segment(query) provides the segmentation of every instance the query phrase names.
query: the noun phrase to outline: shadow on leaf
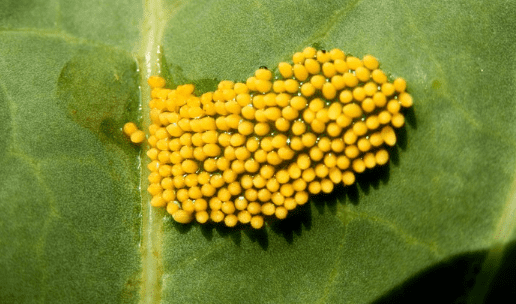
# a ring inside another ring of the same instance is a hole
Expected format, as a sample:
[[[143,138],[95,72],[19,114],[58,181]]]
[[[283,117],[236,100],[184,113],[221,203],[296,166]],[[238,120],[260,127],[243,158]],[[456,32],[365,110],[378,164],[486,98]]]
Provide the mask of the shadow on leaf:
[[[294,239],[294,235],[301,236],[303,229],[310,230],[312,226],[311,206],[308,202],[307,204],[298,207],[290,212],[287,218],[283,220],[273,219],[270,220],[269,226],[272,231],[278,235],[282,235],[289,244],[292,244]]]
[[[500,267],[490,284],[475,285],[480,279],[481,268],[489,250],[485,250],[466,253],[453,257],[424,270],[388,292],[374,302],[375,304],[394,303],[418,303],[423,300],[429,303],[502,303],[513,302],[506,300],[516,296],[516,271],[516,242],[513,242],[506,247],[504,254],[499,263]],[[479,293],[476,288],[481,288],[480,293],[486,297],[476,297]]]

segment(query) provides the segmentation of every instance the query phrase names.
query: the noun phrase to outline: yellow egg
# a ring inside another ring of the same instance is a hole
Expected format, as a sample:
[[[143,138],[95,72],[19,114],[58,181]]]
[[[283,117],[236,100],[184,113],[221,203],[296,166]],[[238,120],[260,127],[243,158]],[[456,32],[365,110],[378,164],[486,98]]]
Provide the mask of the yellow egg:
[[[332,77],[330,83],[334,86],[336,90],[341,90],[345,88],[345,84],[344,77],[341,75],[338,74]]]
[[[349,90],[342,90],[339,96],[339,100],[343,103],[345,104],[351,102],[353,100],[353,96],[351,91]]]
[[[167,212],[171,215],[172,215],[177,211],[179,210],[179,205],[173,202],[169,202],[166,206]]]
[[[366,96],[366,93],[363,87],[356,87],[353,91],[353,97],[355,100],[360,102],[364,100]]]
[[[236,215],[232,214],[225,216],[224,222],[227,227],[233,227],[238,223],[238,219]]]
[[[258,215],[251,217],[251,226],[255,229],[261,229],[263,227],[264,221],[263,217]]]
[[[336,69],[336,71],[342,74],[346,72],[348,72],[349,68],[347,64],[344,59],[346,58],[340,58],[335,60],[334,61],[334,65]]]
[[[312,60],[313,56],[308,59],[305,60],[304,65],[308,73],[313,74],[311,75],[319,74],[321,68],[319,63],[317,60],[313,59]]]
[[[284,207],[282,206],[280,206],[276,208],[275,215],[278,219],[284,219],[286,218],[288,214],[288,210]]]
[[[240,211],[237,216],[239,222],[243,224],[248,224],[251,220],[252,216],[251,215],[247,210],[242,210],[244,211]]]
[[[404,92],[400,94],[399,97],[400,102],[403,107],[411,107],[413,103],[413,100],[411,95],[405,92]]]
[[[334,99],[337,93],[337,91],[333,84],[329,82],[325,82],[322,88],[322,93],[324,97],[328,100]]]
[[[393,115],[391,122],[392,124],[395,128],[399,128],[403,126],[405,121],[405,119],[403,115],[399,113],[395,113],[397,114]]]
[[[126,135],[131,136],[134,132],[138,130],[138,127],[133,122],[129,122],[125,124],[124,123],[123,130]]]
[[[322,66],[322,70],[323,74],[326,78],[331,78],[336,75],[337,72],[335,67],[333,63],[329,62],[325,62]]]
[[[308,187],[308,191],[313,194],[319,194],[321,191],[321,185],[319,181],[313,181],[309,183]]]
[[[248,160],[251,155],[251,153],[246,147],[242,146],[241,146],[235,149],[235,155],[236,159],[244,161],[244,160]]]
[[[362,66],[356,67],[355,74],[358,80],[362,82],[368,82],[371,76],[370,71],[366,68]],[[349,63],[348,64],[349,66]]]
[[[316,89],[322,89],[323,85],[326,83],[326,78],[322,75],[319,74],[312,76],[310,80],[310,84]]]
[[[271,71],[266,68],[259,68],[255,73],[255,77],[259,80],[267,80],[265,81],[271,80],[272,76],[272,75]]]
[[[285,62],[280,62],[278,65],[278,69],[283,78],[288,78],[292,77],[293,73],[292,69],[292,65],[289,64]]]
[[[302,179],[307,182],[310,182],[314,180],[316,176],[315,174],[315,170],[312,168],[307,168],[303,170],[302,175]]]
[[[300,64],[295,64],[293,68],[294,76],[297,80],[302,82],[306,80],[308,77],[308,71],[306,67],[304,65]]]
[[[131,142],[132,141],[134,143],[142,143],[145,139],[145,133],[143,131],[139,130],[135,131],[130,135]]]
[[[377,69],[373,71],[371,75],[373,80],[377,83],[380,84],[382,84],[386,82],[387,80],[387,78],[385,74],[382,70]]]
[[[262,213],[265,215],[269,216],[274,214],[276,210],[276,208],[274,204],[272,203],[264,203],[266,204],[262,205]]]
[[[389,155],[387,151],[383,149],[377,152],[375,156],[376,161],[379,165],[383,165],[387,163],[389,159]]]
[[[248,204],[247,209],[248,212],[253,215],[259,214],[261,211],[261,204],[260,204],[256,202],[252,202]]]
[[[366,55],[363,59],[363,63],[365,67],[372,71],[373,70],[377,69],[379,65],[378,60],[374,57],[370,55]]]
[[[212,210],[210,214],[210,217],[212,221],[216,223],[221,222],[224,220],[225,216],[223,212],[219,210]]]
[[[248,205],[248,201],[243,197],[239,197],[235,200],[234,204],[236,209],[239,210],[246,210],[246,209]]]
[[[331,141],[331,150],[334,152],[339,153],[343,151],[344,149],[344,143],[342,139],[343,138],[336,138]]]
[[[286,80],[285,81],[285,90],[290,93],[296,93],[299,89],[299,84],[297,80],[292,79],[288,79]]]
[[[376,159],[374,154],[372,153],[366,153],[363,157],[363,161],[365,166],[369,169],[371,169],[375,167],[376,165]]]
[[[272,90],[277,93],[281,93],[285,91],[285,84],[283,80],[277,80],[272,83]]]
[[[394,83],[395,90],[399,93],[401,93],[405,91],[406,89],[406,81],[402,78],[397,78],[396,80],[395,78],[393,85]]]
[[[328,52],[324,50],[319,50],[316,55],[317,59],[318,62],[323,63],[327,62],[327,61],[331,60],[331,54]]]
[[[384,142],[389,145],[393,147],[396,142],[396,135],[393,129],[389,126],[385,126],[381,131],[381,135]]]
[[[206,223],[209,219],[209,215],[208,212],[204,211],[199,211],[201,212],[196,212],[195,217],[196,221],[201,224],[202,224]]]
[[[314,58],[316,56],[317,50],[315,48],[311,47],[306,47],[302,52],[302,53],[306,59]]]
[[[295,180],[292,183],[292,187],[296,193],[296,194],[301,191],[304,191],[307,187],[307,182],[300,178]]]
[[[335,167],[331,169],[330,168],[329,174],[330,175],[328,175],[331,181],[335,184],[337,184],[341,182],[342,180],[342,173],[340,169],[336,167]]]
[[[162,196],[158,194],[158,195],[153,196],[153,197],[150,202],[150,204],[154,207],[163,207],[167,206],[167,202],[168,203]]]
[[[297,111],[304,110],[307,106],[307,99],[301,96],[295,96],[290,100],[290,104],[294,109],[299,110]]]
[[[233,214],[235,211],[236,210],[234,205],[233,202],[228,201],[224,201],[222,204],[221,209],[225,214]]]
[[[347,72],[349,73],[344,73],[343,78],[344,78],[344,82],[346,85],[346,86],[351,88],[355,87],[358,83],[358,79],[354,74]]]
[[[177,210],[177,211],[172,214],[174,215],[172,215],[175,221],[184,224],[189,223],[193,220],[193,216],[192,213],[187,212],[183,210]]]
[[[375,109],[375,104],[372,98],[366,98],[362,101],[362,105],[361,106],[363,110],[367,113],[373,112]]]
[[[355,159],[352,163],[352,167],[355,172],[360,173],[364,172],[366,168],[364,161],[361,159]]]
[[[289,211],[292,210],[296,209],[297,205],[297,204],[296,200],[292,197],[288,197],[287,199],[286,197],[284,204],[283,202],[283,207]]]
[[[356,118],[361,116],[362,114],[362,109],[357,104],[351,103],[352,104],[348,104],[343,107],[343,113],[347,116],[352,118]]]
[[[290,106],[287,106],[283,108],[281,112],[282,112],[283,119],[284,118],[291,121],[292,120],[296,119],[299,115],[299,111]]]
[[[320,184],[321,184],[321,191],[328,194],[332,192],[334,188],[334,185],[332,181],[328,179],[323,179]]]
[[[312,96],[316,91],[316,89],[312,83],[308,82],[303,84],[302,83],[300,90],[302,95],[308,97]]]
[[[350,160],[345,156],[344,155],[340,155],[337,159],[337,167],[341,169],[342,170],[344,170],[348,168],[350,164]]]
[[[355,181],[355,175],[350,171],[344,171],[342,175],[342,180],[343,184],[347,186],[352,185]]]
[[[388,82],[381,84],[381,90],[384,95],[388,96],[392,96],[395,92],[395,88],[393,84]]]

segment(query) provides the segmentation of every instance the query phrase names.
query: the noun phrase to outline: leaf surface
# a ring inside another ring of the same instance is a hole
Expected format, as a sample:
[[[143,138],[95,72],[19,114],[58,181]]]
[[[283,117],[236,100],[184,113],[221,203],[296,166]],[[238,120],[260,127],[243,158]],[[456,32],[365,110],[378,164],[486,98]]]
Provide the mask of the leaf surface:
[[[414,280],[423,280],[436,266],[451,265],[457,269],[464,259],[469,259],[458,278],[457,298],[478,292],[475,282],[483,280],[482,261],[501,263],[503,255],[493,255],[493,249],[514,241],[516,120],[516,71],[515,6],[510,0],[479,4],[474,1],[433,2],[423,1],[188,1],[177,7],[175,2],[101,1],[31,1],[30,5],[12,0],[0,5],[0,173],[0,274],[0,302],[111,302],[220,303],[365,303],[411,292]],[[140,168],[139,150],[125,139],[120,129],[125,121],[140,121],[139,103],[147,100],[144,78],[156,67],[145,59],[148,51],[157,59],[157,46],[161,46],[161,71],[172,84],[195,83],[199,93],[214,89],[220,80],[243,81],[262,65],[274,70],[279,62],[290,60],[292,54],[310,45],[325,49],[340,48],[353,56],[375,55],[391,77],[404,77],[415,100],[389,165],[359,176],[356,186],[338,189],[331,195],[314,197],[310,205],[300,208],[284,222],[272,222],[262,231],[228,229],[216,226],[178,225],[165,212],[148,208],[145,190],[145,170]]]

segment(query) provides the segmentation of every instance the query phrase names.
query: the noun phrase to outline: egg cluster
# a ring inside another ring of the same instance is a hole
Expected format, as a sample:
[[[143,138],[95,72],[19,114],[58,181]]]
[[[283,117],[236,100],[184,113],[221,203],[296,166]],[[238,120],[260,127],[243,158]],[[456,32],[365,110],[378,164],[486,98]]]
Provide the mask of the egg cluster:
[[[157,207],[165,207],[177,222],[187,223],[195,219],[198,223],[223,222],[227,227],[249,223],[257,230],[263,226],[265,215],[284,219],[290,211],[308,202],[310,194],[330,193],[336,184],[352,185],[355,181],[355,174],[388,162],[389,154],[385,147],[396,145],[396,135],[393,128],[402,128],[405,120],[401,110],[412,105],[412,98],[406,91],[406,81],[399,77],[391,83],[379,66],[377,59],[369,55],[361,59],[345,55],[342,50],[319,51],[309,47],[293,55],[293,63],[280,62],[276,78],[268,68],[260,68],[245,82],[220,81],[216,91],[194,96],[194,85],[182,85],[173,90],[165,88],[165,79],[154,76],[147,81],[152,89],[150,105],[151,119],[148,156],[151,160],[148,191],[153,197],[150,204]]]

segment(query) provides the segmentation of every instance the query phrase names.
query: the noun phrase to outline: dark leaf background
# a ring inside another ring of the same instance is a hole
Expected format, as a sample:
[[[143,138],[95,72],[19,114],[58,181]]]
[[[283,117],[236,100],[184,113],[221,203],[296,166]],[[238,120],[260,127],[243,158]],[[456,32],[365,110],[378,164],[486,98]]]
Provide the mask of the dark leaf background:
[[[0,3],[0,303],[126,303],[145,302],[182,303],[324,303],[415,302],[425,299],[447,302],[497,301],[500,295],[514,296],[515,238],[514,228],[516,151],[516,26],[514,1],[308,1],[186,1],[182,3],[153,0],[80,1],[8,0]],[[148,89],[144,79],[160,69],[171,85],[195,83],[199,93],[214,89],[221,79],[244,80],[262,65],[272,69],[308,45],[323,49],[340,48],[353,56],[375,55],[391,77],[404,77],[415,102],[388,166],[361,175],[356,185],[338,189],[331,195],[314,197],[310,204],[298,209],[284,222],[272,222],[262,231],[205,226],[175,224],[165,212],[149,208],[145,191],[145,158],[140,159],[140,149],[130,144],[120,130],[125,121],[136,121],[144,128]]]

